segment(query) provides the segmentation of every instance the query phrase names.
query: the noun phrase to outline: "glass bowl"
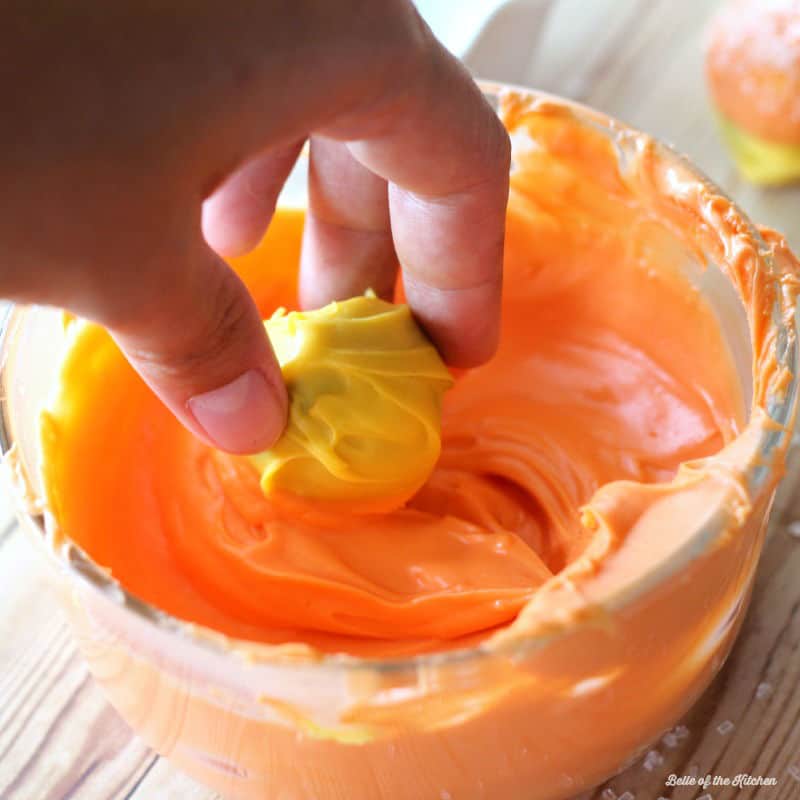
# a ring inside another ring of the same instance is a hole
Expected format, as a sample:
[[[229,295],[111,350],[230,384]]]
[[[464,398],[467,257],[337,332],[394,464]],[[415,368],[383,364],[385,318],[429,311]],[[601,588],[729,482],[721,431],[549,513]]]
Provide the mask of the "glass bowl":
[[[6,317],[0,347],[2,406],[0,441],[19,502],[21,523],[50,565],[81,650],[108,699],[142,739],[184,771],[230,798],[347,800],[453,799],[553,800],[577,794],[622,769],[688,709],[719,670],[734,641],[748,602],[768,515],[795,419],[797,340],[793,303],[779,290],[766,330],[774,336],[773,356],[790,374],[778,392],[766,387],[770,425],[749,425],[733,452],[742,468],[752,502],[748,513],[734,520],[725,505],[702,510],[691,530],[676,532],[675,541],[660,547],[636,579],[611,588],[598,604],[612,624],[583,619],[534,636],[512,638],[492,650],[482,647],[380,661],[333,654],[311,658],[296,651],[254,647],[170,616],[127,592],[77,547],[68,542],[53,547],[46,532],[37,461],[37,414],[57,374],[59,311],[37,307],[14,307]],[[772,253],[742,212],[680,155],[652,141],[652,156],[664,165],[661,196],[693,190],[710,199],[703,223],[685,233],[696,245],[681,266],[715,311],[747,403],[753,403],[755,368],[751,333],[762,321],[747,318],[742,292],[714,262],[712,239],[725,258],[739,256],[724,244],[723,226],[733,224],[757,243],[750,257],[776,287],[781,286],[791,267]],[[581,106],[526,90],[482,84],[492,103],[509,90],[523,103],[561,106],[573,121],[609,136],[623,165],[639,137],[625,125]],[[301,157],[281,201],[303,205],[307,162]],[[715,216],[715,198],[724,200],[725,213]]]

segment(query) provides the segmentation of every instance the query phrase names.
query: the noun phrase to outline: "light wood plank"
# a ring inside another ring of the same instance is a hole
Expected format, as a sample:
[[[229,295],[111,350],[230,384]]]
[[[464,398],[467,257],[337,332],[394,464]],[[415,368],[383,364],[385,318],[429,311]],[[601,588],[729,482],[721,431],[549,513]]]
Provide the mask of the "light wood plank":
[[[31,800],[40,798],[102,800],[125,797],[153,757],[107,703],[100,689],[91,679],[70,638],[65,620],[41,570],[41,557],[17,528],[0,548],[0,584],[4,587],[0,620],[0,796],[5,800]]]
[[[224,800],[221,796],[202,786],[172,767],[165,759],[159,758],[152,769],[148,773],[129,800],[148,800],[153,797],[162,800]]]

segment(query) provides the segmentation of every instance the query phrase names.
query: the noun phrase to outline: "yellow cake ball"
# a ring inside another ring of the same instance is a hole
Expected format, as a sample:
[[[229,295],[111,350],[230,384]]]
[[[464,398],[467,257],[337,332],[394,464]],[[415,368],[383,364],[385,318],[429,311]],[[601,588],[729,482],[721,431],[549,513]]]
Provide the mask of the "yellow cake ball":
[[[389,510],[400,506],[421,488],[434,466],[440,453],[440,425],[442,397],[453,381],[440,356],[415,321],[408,306],[389,303],[370,294],[330,304],[318,310],[301,312],[278,311],[265,324],[290,395],[289,423],[283,435],[270,450],[250,457],[261,473],[263,492],[277,501],[311,501],[316,508],[355,513]]]

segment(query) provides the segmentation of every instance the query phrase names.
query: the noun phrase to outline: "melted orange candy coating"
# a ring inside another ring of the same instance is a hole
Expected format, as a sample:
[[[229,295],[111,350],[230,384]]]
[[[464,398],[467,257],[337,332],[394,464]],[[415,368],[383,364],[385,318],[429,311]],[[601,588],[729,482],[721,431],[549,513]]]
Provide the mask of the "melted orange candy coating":
[[[614,140],[575,120],[569,106],[553,100],[508,93],[502,110],[516,147],[507,227],[502,342],[497,356],[487,366],[461,373],[443,401],[443,454],[429,481],[406,508],[391,514],[329,522],[271,509],[247,462],[207,450],[180,427],[133,373],[106,334],[94,325],[75,328],[59,391],[42,420],[43,468],[54,545],[73,538],[130,590],[175,615],[256,643],[223,640],[200,629],[180,637],[142,620],[109,595],[70,581],[69,609],[89,663],[116,706],[150,745],[228,797],[261,800],[266,797],[563,800],[607,777],[675,722],[711,680],[729,651],[749,596],[766,521],[793,423],[792,375],[776,354],[793,349],[798,264],[778,234],[762,230],[762,242],[725,199],[658,151],[647,137],[616,127]],[[302,215],[281,211],[259,249],[235,263],[266,317],[278,303],[293,307]],[[716,277],[748,315],[753,383],[750,415],[715,313],[696,287],[715,277],[705,258],[720,266]],[[473,652],[378,663],[318,658],[320,650],[382,658],[478,644]],[[760,486],[748,480],[754,466],[769,467]],[[785,427],[774,410],[790,404]]]
[[[742,401],[716,318],[697,290],[663,254],[649,253],[646,238],[602,237],[597,230],[651,224],[632,213],[619,175],[598,170],[599,187],[576,183],[569,161],[606,157],[602,141],[563,140],[563,167],[546,183],[515,176],[508,216],[502,337],[499,353],[488,365],[460,374],[444,400],[441,460],[425,486],[407,507],[389,514],[335,518],[327,522],[274,508],[261,492],[256,471],[246,460],[212,451],[181,427],[140,381],[103,330],[89,325],[80,331],[65,362],[61,398],[51,419],[60,432],[58,450],[46,456],[60,527],[133,593],[173,614],[238,637],[267,642],[304,642],[322,649],[379,655],[454,647],[512,621],[543,584],[582,554],[598,529],[581,518],[581,509],[603,485],[607,517],[630,501],[629,480],[647,484],[671,480],[681,462],[713,454],[733,438],[743,422]],[[266,318],[279,305],[292,307],[303,219],[301,211],[279,211],[259,249],[235,263]]]

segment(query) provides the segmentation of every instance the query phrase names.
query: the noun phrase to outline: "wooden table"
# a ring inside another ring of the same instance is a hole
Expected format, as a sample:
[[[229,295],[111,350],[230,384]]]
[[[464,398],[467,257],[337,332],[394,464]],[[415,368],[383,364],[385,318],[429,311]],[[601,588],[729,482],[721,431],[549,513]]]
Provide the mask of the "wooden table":
[[[40,574],[36,556],[12,520],[8,502],[0,502],[0,799],[11,800],[207,800],[217,796],[177,772],[140,742],[110,708],[88,674],[69,637],[64,619]],[[800,189],[762,191],[748,186],[737,177],[720,145],[705,96],[701,70],[702,27],[716,3],[711,0],[555,0],[548,5],[540,32],[531,31],[531,62],[515,74],[493,74],[490,66],[483,69],[487,77],[514,80],[578,99],[666,139],[688,155],[747,209],[755,220],[782,229],[797,249],[800,243]],[[794,496],[798,478],[789,475],[760,564],[752,605],[735,651],[711,688],[683,722],[689,735],[667,737],[652,755],[583,799],[606,800],[617,797],[655,800],[661,796],[683,800],[702,796],[701,788],[665,788],[665,776],[710,773],[732,778],[739,773],[777,777],[777,787],[708,789],[714,799],[789,800],[800,797],[800,496]]]

